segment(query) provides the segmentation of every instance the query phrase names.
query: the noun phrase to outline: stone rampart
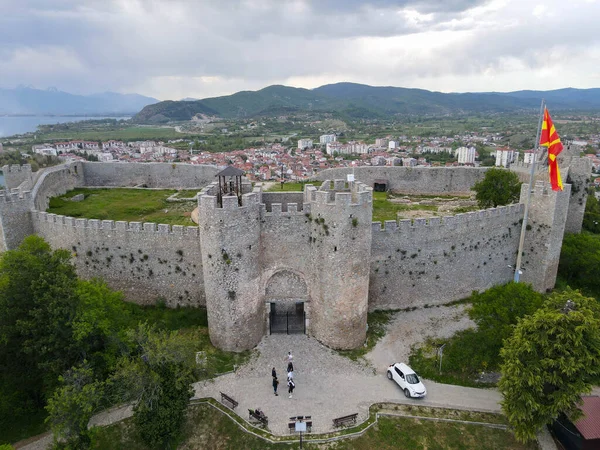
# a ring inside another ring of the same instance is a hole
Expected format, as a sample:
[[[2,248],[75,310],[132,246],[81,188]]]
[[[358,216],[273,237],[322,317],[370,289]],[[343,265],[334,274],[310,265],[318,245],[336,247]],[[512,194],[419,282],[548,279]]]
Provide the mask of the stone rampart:
[[[33,176],[32,169],[30,164],[25,164],[23,165],[4,165],[1,169],[4,176],[4,181],[6,189],[20,188],[24,190],[31,190],[33,186]]]
[[[30,212],[33,207],[33,198],[30,191],[22,191],[19,189],[13,189],[12,192],[4,191],[0,191],[0,251],[3,251],[16,248],[26,236],[34,233],[30,218]]]
[[[474,291],[481,291],[497,284],[506,283],[512,279],[512,270],[507,266],[515,264],[524,205],[516,204],[505,207],[495,208],[447,217],[393,221],[386,221],[383,229],[379,222],[373,223],[369,301],[369,309],[399,309],[409,307],[440,304],[467,297]]]
[[[361,166],[354,169],[355,179],[373,188],[376,181],[385,182],[388,190],[399,193],[435,195],[469,195],[473,185],[484,177],[487,167],[482,168],[464,167],[396,167],[391,166],[373,167],[367,167]],[[338,179],[346,179],[346,175],[353,172],[353,168],[336,168],[324,170],[315,176],[315,180]]]
[[[152,304],[159,298],[164,298],[169,306],[186,305],[205,305],[201,250],[197,227],[187,227],[175,225],[90,219],[80,219],[36,211],[32,213],[33,221],[33,231],[48,241],[53,248],[62,248],[71,251],[79,275],[85,278],[101,277],[113,288],[123,291],[128,300],[141,304]]]
[[[215,175],[220,171],[217,167],[205,165],[194,165],[178,163],[142,163],[138,164],[126,163],[106,163],[86,162],[82,165],[84,169],[85,185],[90,186],[111,186],[122,187],[143,185],[150,188],[171,188],[175,189],[192,188],[200,188],[215,180]]]
[[[79,162],[74,162],[45,169],[39,178],[32,192],[35,209],[39,211],[45,211],[49,206],[50,198],[62,195],[75,188],[85,186],[85,182],[83,174],[83,163]]]

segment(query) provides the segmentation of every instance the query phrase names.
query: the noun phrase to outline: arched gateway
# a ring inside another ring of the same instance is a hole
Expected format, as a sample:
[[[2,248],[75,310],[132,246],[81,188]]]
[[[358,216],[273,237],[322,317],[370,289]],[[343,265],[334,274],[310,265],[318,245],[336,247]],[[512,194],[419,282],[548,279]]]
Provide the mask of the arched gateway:
[[[308,302],[310,298],[307,285],[303,275],[292,270],[284,269],[276,272],[270,277],[265,286],[265,297],[267,317],[267,328],[270,334],[277,333],[284,333],[288,334],[299,333],[306,333],[307,323]]]

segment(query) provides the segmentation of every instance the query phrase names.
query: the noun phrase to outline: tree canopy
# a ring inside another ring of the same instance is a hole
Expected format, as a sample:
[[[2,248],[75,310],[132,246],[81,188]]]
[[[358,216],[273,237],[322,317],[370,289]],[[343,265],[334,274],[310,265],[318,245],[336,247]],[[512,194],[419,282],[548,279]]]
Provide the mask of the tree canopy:
[[[577,291],[568,290],[552,294],[541,309],[519,321],[512,336],[506,341],[501,353],[504,362],[501,367],[502,375],[499,385],[500,390],[503,395],[502,407],[519,440],[526,441],[535,439],[536,433],[543,425],[550,423],[562,413],[575,420],[582,413],[578,408],[582,395],[591,391],[592,382],[600,375],[600,307],[596,299],[585,297]]]
[[[513,203],[519,200],[521,184],[516,174],[504,169],[493,168],[486,171],[484,178],[473,186],[473,189],[476,193],[476,198],[480,208],[490,208]]]

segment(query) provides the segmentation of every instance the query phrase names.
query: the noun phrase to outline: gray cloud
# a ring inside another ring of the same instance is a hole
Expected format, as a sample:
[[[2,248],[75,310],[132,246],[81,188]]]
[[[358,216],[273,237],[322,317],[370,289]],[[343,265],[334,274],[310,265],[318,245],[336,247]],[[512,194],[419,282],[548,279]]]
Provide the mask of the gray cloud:
[[[216,95],[246,88],[254,89],[274,83],[293,83],[310,87],[320,83],[346,80],[460,91],[470,90],[483,77],[490,77],[489,89],[502,90],[539,87],[540,80],[548,86],[559,87],[576,83],[597,83],[597,72],[588,60],[600,51],[595,22],[600,15],[600,6],[596,2],[573,0],[568,9],[558,0],[535,1],[419,0],[388,1],[328,0],[224,0],[218,1],[164,0],[3,0],[3,13],[0,18],[0,83],[4,88],[23,83],[40,87],[55,86],[68,91],[91,92],[106,90],[135,91],[164,98]],[[569,69],[556,72],[570,75],[571,79],[550,78],[542,71],[553,64],[569,65]],[[581,60],[578,73],[573,67]]]

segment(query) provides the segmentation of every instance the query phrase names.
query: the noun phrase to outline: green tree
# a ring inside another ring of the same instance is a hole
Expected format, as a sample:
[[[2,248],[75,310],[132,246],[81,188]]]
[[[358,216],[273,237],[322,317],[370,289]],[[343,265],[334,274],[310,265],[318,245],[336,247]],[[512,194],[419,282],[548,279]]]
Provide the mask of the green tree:
[[[145,324],[141,324],[137,329],[128,332],[128,338],[136,351],[122,359],[115,375],[110,383],[119,389],[121,399],[135,402],[134,415],[134,423],[141,437],[148,446],[155,448],[169,448],[176,440],[186,416],[189,400],[193,393],[191,383],[196,380],[195,341],[191,336],[175,332],[157,331]]]
[[[507,170],[501,169],[493,168],[486,171],[484,178],[473,186],[473,189],[476,193],[476,198],[480,208],[490,208],[513,203],[519,200],[521,184],[516,174]]]
[[[103,390],[104,386],[102,382],[94,381],[92,369],[84,362],[83,366],[70,369],[64,376],[59,377],[61,386],[55,390],[46,407],[49,415],[45,422],[50,424],[54,437],[55,448],[83,449],[89,447],[90,441],[90,435],[88,429],[88,423],[103,397]]]
[[[510,337],[519,319],[535,312],[542,305],[543,299],[542,295],[535,291],[528,284],[511,282],[505,285],[493,287],[482,293],[475,293],[472,297],[472,307],[469,311],[469,316],[477,325],[477,337],[485,343],[485,359],[487,364],[492,367],[498,367],[500,360],[500,352],[504,340]]]
[[[502,374],[499,387],[503,395],[502,408],[520,441],[533,440],[541,427],[551,422],[563,413],[574,420],[582,414],[578,407],[582,394],[591,392],[591,384],[600,374],[600,306],[594,298],[585,297],[577,291],[568,290],[551,295],[542,308],[519,322],[513,335],[507,340],[501,353],[504,361],[501,368]]]
[[[595,195],[595,191],[592,187],[588,192],[588,193],[582,227],[583,229],[596,234],[600,234],[600,203]]]
[[[558,273],[562,280],[566,281],[570,286],[580,289],[597,296],[600,294],[600,236],[587,233],[577,234],[564,234]]]
[[[73,340],[69,322],[76,314],[75,289],[77,280],[74,268],[69,262],[69,253],[63,250],[52,251],[49,245],[37,236],[31,236],[26,238],[19,248],[4,253],[0,261],[0,377],[10,384],[10,380],[16,380],[20,387],[19,391],[28,394],[33,401],[39,405],[43,405],[42,392],[56,385],[58,376],[73,365],[79,354]]]

